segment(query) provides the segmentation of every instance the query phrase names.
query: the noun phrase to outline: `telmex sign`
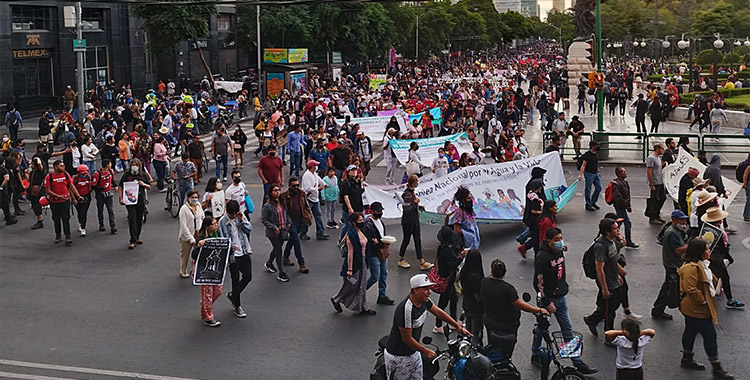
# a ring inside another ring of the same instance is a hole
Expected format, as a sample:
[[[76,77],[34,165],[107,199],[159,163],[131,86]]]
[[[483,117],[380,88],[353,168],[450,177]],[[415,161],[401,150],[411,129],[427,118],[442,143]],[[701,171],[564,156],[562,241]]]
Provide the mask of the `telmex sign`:
[[[47,49],[22,49],[20,50],[12,50],[13,58],[21,59],[26,58],[46,58],[50,57],[49,53]]]

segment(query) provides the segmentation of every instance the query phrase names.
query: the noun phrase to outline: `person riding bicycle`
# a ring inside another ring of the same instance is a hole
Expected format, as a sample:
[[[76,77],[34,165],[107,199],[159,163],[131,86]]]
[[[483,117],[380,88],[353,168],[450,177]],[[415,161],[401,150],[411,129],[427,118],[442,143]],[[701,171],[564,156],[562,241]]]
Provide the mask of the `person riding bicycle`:
[[[410,280],[411,290],[409,296],[399,303],[395,310],[392,328],[389,335],[384,353],[385,359],[386,372],[390,380],[421,380],[423,372],[423,356],[430,361],[438,356],[434,351],[426,347],[419,342],[422,330],[428,311],[438,318],[451,325],[461,334],[472,335],[446,313],[430,301],[429,297],[434,283],[429,281],[426,274],[416,274]]]

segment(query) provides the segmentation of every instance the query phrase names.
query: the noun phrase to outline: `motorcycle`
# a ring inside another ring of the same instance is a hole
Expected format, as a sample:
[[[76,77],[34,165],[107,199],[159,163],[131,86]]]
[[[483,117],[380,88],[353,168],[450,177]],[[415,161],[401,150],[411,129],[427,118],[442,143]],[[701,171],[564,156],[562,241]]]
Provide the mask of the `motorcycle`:
[[[572,332],[564,334],[561,330],[550,333],[549,329],[550,325],[550,317],[540,313],[535,313],[536,322],[535,327],[536,333],[541,335],[546,347],[540,347],[539,352],[539,356],[541,363],[541,380],[548,380],[550,375],[550,364],[554,363],[556,370],[552,375],[551,380],[586,380],[585,376],[573,367],[565,367],[558,359],[569,358],[576,358],[582,356],[583,344],[583,335],[577,332]],[[523,300],[528,303],[531,299],[531,295],[526,291],[522,296]],[[537,295],[537,302],[538,304],[541,296]]]
[[[502,335],[493,331],[489,331],[488,340],[489,344],[484,347],[480,350],[481,353],[489,358],[496,371],[494,379],[499,380],[521,380],[521,374],[512,362],[511,358],[507,357],[502,348],[510,345],[515,344],[516,338],[515,334]]]
[[[217,106],[219,113],[214,123],[214,128],[222,125],[226,128],[230,127],[234,118],[234,113],[222,105]]]

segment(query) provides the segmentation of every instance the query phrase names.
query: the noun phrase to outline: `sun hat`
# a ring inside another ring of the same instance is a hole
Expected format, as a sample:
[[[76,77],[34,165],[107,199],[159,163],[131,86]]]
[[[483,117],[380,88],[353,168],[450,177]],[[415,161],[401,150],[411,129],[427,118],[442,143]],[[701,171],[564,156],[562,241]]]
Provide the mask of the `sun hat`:
[[[730,214],[727,212],[722,210],[718,207],[712,207],[707,209],[705,214],[701,217],[701,221],[706,223],[710,223],[722,220],[726,218]]]
[[[697,195],[697,205],[700,206],[705,204],[713,200],[719,195],[715,192],[709,192],[706,190],[701,190]]]
[[[692,183],[693,187],[701,186],[705,186],[708,182],[708,180],[705,180],[698,177],[694,177],[696,178],[693,178]]]

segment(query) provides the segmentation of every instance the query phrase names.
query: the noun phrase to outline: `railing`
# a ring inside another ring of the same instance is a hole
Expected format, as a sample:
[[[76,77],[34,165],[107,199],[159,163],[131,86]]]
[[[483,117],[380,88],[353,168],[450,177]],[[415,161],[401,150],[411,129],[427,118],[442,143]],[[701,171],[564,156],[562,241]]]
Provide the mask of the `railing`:
[[[593,136],[594,140],[598,141],[600,146],[600,150],[605,151],[607,154],[608,159],[611,159],[611,152],[638,152],[640,155],[641,162],[645,162],[648,152],[648,137],[643,137],[641,134],[641,139],[638,139],[638,133],[620,132],[602,132],[594,131]],[[628,137],[634,139],[631,141],[611,141],[610,137]]]
[[[733,154],[746,154],[750,153],[750,136],[734,134],[731,135],[725,134],[719,135],[702,135],[699,141],[699,147],[707,152],[707,157],[710,153]],[[725,141],[730,139],[730,144]]]
[[[565,146],[561,145],[560,147],[563,151],[563,158],[568,157],[572,158],[576,156],[575,151],[573,147],[573,140],[572,136],[567,136],[567,138]],[[580,134],[581,138],[581,153],[585,153],[589,148],[589,143],[592,139],[592,132],[584,132]],[[552,138],[557,134],[554,132],[545,132],[543,136],[543,149],[545,149],[550,145]]]

